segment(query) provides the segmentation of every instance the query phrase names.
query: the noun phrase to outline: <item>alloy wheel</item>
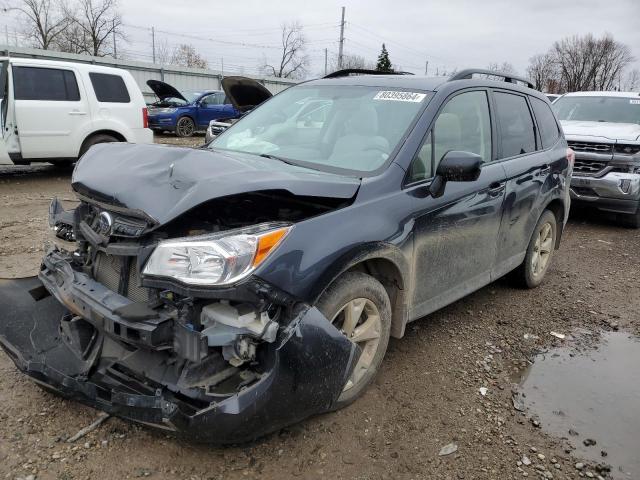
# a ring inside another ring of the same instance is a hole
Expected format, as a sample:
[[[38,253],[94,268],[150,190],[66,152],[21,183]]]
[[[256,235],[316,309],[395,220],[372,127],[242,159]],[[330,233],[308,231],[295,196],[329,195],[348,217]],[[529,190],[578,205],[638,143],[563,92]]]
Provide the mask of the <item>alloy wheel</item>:
[[[539,276],[545,273],[548,266],[552,251],[554,241],[553,228],[551,224],[547,222],[540,229],[535,243],[531,260],[531,268],[534,276]]]
[[[342,307],[332,319],[332,323],[352,342],[358,345],[362,351],[361,355],[350,377],[344,387],[343,392],[352,388],[360,382],[372,365],[379,345],[382,329],[381,317],[377,307],[371,300],[364,298],[357,298],[350,301]]]
[[[188,137],[194,134],[195,127],[193,122],[190,118],[184,117],[178,120],[177,127],[178,135],[182,137]]]

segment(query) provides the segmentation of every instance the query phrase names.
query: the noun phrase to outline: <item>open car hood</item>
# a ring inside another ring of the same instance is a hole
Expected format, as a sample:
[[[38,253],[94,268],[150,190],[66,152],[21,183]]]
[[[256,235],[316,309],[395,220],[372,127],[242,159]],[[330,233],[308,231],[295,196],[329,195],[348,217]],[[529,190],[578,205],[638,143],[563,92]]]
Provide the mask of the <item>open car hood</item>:
[[[257,81],[249,78],[238,76],[230,76],[223,79],[221,83],[223,89],[227,97],[236,109],[242,112],[250,110],[272,97],[271,92],[265,87]]]
[[[114,143],[97,144],[89,150],[77,164],[72,177],[72,186],[75,191],[90,202],[104,204],[119,208],[152,221],[156,226],[163,225],[189,210],[212,199],[237,194],[264,191],[287,191],[293,195],[343,199],[353,198],[361,184],[360,179],[321,172],[254,155],[204,149],[181,148],[157,145]]]
[[[181,99],[188,103],[190,102],[174,87],[164,82],[157,80],[152,79],[146,82],[160,100],[173,97]]]

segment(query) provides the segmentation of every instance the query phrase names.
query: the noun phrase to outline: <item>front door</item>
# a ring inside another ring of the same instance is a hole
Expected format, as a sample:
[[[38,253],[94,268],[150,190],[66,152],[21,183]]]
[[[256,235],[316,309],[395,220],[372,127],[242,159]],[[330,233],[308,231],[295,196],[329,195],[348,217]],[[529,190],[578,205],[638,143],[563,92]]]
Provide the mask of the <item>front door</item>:
[[[493,136],[487,90],[474,90],[457,94],[445,104],[412,164],[409,173],[409,190],[415,199],[414,252],[414,270],[411,318],[418,318],[438,309],[489,283],[496,255],[496,247],[505,193],[505,173],[501,163],[494,163]],[[477,180],[472,182],[448,182],[442,197],[436,199],[425,193],[439,162],[447,152],[452,150],[473,152],[484,158],[481,173]]]
[[[81,93],[75,73],[72,69],[49,68],[12,65],[12,71],[17,133],[23,158],[55,158],[72,157],[78,154],[74,146],[76,142],[71,141],[73,133],[80,129],[90,116],[87,100]]]
[[[215,120],[224,118],[228,116],[227,111],[223,102],[225,95],[222,93],[213,93],[202,98],[199,103],[197,117],[199,127],[206,128],[211,120]]]

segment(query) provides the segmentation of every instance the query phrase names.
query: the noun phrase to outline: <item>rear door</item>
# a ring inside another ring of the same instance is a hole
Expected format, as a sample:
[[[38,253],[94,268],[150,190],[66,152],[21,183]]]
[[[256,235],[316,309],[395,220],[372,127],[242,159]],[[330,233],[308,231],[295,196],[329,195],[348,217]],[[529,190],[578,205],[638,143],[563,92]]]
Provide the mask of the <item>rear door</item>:
[[[555,118],[546,103],[536,98],[510,91],[496,90],[492,91],[498,130],[498,153],[504,166],[507,178],[504,214],[500,229],[496,263],[493,278],[498,278],[516,267],[523,261],[530,238],[544,207],[546,195],[553,187],[551,180],[554,168],[549,149],[559,142],[560,134]],[[531,103],[535,100],[541,123],[544,117],[544,131],[536,124]],[[542,142],[541,132],[543,132],[545,146]]]
[[[496,254],[496,245],[505,193],[505,174],[501,164],[495,160],[492,124],[487,89],[460,92],[449,98],[441,110],[408,172],[409,192],[415,198],[414,283],[411,318],[418,318],[454,301],[490,282],[490,276]],[[442,157],[450,150],[469,151],[484,158],[480,177],[474,182],[448,182],[442,197],[434,198],[425,192]]]
[[[77,75],[73,69],[65,67],[57,68],[20,65],[13,64],[12,70],[15,104],[15,112],[18,135],[23,158],[56,158],[73,157],[77,155],[77,148],[71,138],[74,133],[82,130],[84,123],[91,121],[87,101]]]
[[[9,64],[8,59],[4,61],[0,61],[0,165],[5,164],[13,164],[8,154],[8,141],[14,127],[8,125],[9,95],[9,81],[8,74]]]

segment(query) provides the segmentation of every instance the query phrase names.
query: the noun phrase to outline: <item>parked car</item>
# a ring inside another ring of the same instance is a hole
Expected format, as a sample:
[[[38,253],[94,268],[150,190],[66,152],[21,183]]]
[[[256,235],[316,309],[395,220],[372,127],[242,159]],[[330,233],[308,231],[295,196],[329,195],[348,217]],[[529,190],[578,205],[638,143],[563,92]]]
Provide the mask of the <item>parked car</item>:
[[[640,94],[631,92],[579,92],[566,94],[554,103],[553,107],[562,123],[569,145],[576,153],[576,161],[571,182],[571,195],[575,204],[617,214],[622,224],[635,228],[640,228]]]
[[[170,131],[181,137],[190,137],[197,131],[206,130],[210,121],[220,118],[236,118],[240,114],[227,99],[224,91],[210,90],[193,92],[187,91],[179,91],[169,84],[156,80],[148,80],[147,84],[154,92],[159,99],[158,101],[149,105],[149,127],[156,132]]]
[[[71,163],[84,154],[93,144],[110,142],[152,143],[153,134],[147,127],[147,109],[141,92],[131,74],[125,70],[88,64],[21,58],[6,58],[0,58],[0,122],[4,149],[0,148],[0,164],[28,164],[35,161],[45,161],[53,163]]]
[[[81,203],[68,212],[54,199],[49,214],[56,245],[47,251],[38,277],[0,283],[0,342],[19,368],[47,388],[123,417],[186,435],[191,440],[223,443],[247,441],[311,415],[345,406],[362,394],[380,367],[390,336],[401,338],[408,322],[419,319],[509,273],[515,283],[531,288],[541,285],[560,241],[569,209],[568,182],[573,158],[545,95],[520,84],[473,78],[478,71],[462,71],[450,79],[383,75],[321,79],[291,87],[253,110],[202,149],[138,145],[95,146],[76,167],[71,183]],[[300,101],[308,105],[329,104],[321,120],[291,122],[285,113]],[[243,88],[236,101],[240,105],[251,105],[250,92]]]

